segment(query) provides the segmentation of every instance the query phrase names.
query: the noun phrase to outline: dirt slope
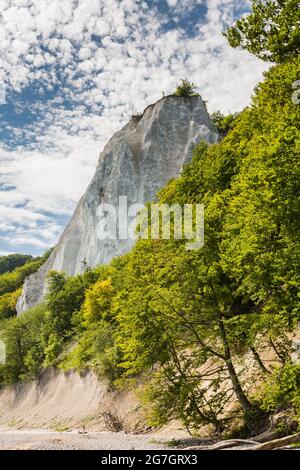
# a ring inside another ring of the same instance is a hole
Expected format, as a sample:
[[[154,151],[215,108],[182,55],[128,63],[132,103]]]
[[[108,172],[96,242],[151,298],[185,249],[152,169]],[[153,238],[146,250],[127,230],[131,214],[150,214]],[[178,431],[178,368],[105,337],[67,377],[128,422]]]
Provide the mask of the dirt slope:
[[[106,381],[99,381],[97,377],[93,372],[89,371],[81,375],[73,371],[65,373],[51,368],[41,374],[38,380],[26,383],[5,387],[0,390],[0,424],[17,428],[35,428],[46,427],[61,431],[80,427],[84,425],[90,429],[102,430],[107,429],[103,412],[109,412],[112,416],[118,415],[119,420],[124,425],[125,430],[134,431],[138,430],[141,413],[137,398],[131,393],[114,392],[110,390]]]

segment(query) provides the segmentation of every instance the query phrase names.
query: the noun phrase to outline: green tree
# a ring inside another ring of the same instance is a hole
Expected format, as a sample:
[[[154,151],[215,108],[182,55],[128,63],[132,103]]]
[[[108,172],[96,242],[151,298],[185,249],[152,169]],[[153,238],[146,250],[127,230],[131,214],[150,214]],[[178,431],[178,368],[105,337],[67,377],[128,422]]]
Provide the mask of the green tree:
[[[101,279],[86,290],[85,295],[85,300],[83,306],[83,317],[87,323],[89,323],[98,320],[105,319],[110,316],[111,306],[112,299],[114,294],[111,279],[101,280]]]
[[[9,384],[24,380],[29,380],[36,377],[41,370],[44,357],[41,340],[41,334],[44,322],[45,314],[45,305],[40,305],[19,316],[0,323],[0,339],[6,344],[6,364],[0,366],[0,384]]]
[[[10,272],[16,268],[22,266],[33,259],[34,258],[30,255],[16,254],[11,254],[9,255],[0,257],[0,275],[6,273],[6,272]]]
[[[239,113],[230,114],[226,116],[224,115],[219,111],[218,111],[211,114],[211,119],[214,125],[216,126],[221,137],[225,137],[228,133],[234,126],[236,120],[239,114]]]
[[[260,350],[271,347],[283,365],[288,360],[290,351],[288,333],[293,331],[299,319],[298,289],[299,283],[299,220],[298,135],[299,109],[291,100],[291,86],[299,71],[299,60],[274,68],[267,74],[265,82],[258,87],[252,107],[243,112],[232,130],[222,142],[209,148],[201,143],[194,152],[193,161],[187,166],[179,179],[170,183],[160,194],[160,201],[168,203],[205,203],[205,247],[199,252],[187,252],[180,241],[144,241],[138,243],[122,272],[123,288],[118,297],[118,311],[119,333],[117,339],[123,354],[122,366],[130,376],[158,364],[158,387],[155,383],[150,395],[166,411],[164,418],[169,419],[171,411],[177,411],[186,422],[192,415],[194,424],[213,417],[208,412],[220,398],[215,396],[208,407],[201,383],[205,378],[195,372],[212,361],[219,366],[214,378],[219,386],[218,393],[224,392],[224,383],[230,382],[228,393],[234,393],[244,411],[248,427],[255,427],[257,404],[251,400],[243,379],[243,372],[235,366],[246,350],[251,350],[260,374],[268,375],[268,370],[261,359]],[[222,405],[212,419],[217,426]]]
[[[264,60],[279,63],[283,62],[297,56],[300,51],[300,12],[298,0],[252,0],[252,12],[246,16],[240,19],[230,28],[224,33],[232,47],[240,47],[246,50]]]
[[[0,296],[7,293],[12,292],[16,290],[21,287],[26,277],[36,272],[47,259],[50,253],[51,252],[46,252],[43,256],[30,260],[23,265],[14,269],[10,272],[6,272],[0,276]]]
[[[293,411],[293,419],[297,424],[300,430],[300,366],[295,364],[288,363],[281,367],[276,367],[271,375],[258,392],[258,398],[261,402],[261,407],[268,411],[271,411],[276,413],[288,410],[289,412]]]
[[[1,296],[0,297],[0,321],[14,316],[17,314],[16,310],[16,306],[18,299],[22,293],[22,289],[20,288],[13,292],[6,293]]]
[[[291,99],[292,85],[299,74],[299,56],[272,68],[265,75],[265,80],[257,86],[251,105],[243,111],[223,140],[211,147],[202,142],[194,149],[192,161],[186,165],[180,177],[171,181],[158,195],[159,202],[169,204],[205,204],[205,244],[201,250],[187,251],[185,240],[139,240],[131,252],[104,266],[74,277],[54,272],[50,274],[48,298],[40,320],[33,312],[0,322],[0,334],[9,339],[8,363],[0,369],[2,384],[33,376],[47,365],[82,368],[91,367],[99,373],[108,375],[115,384],[135,383],[136,377],[143,378],[147,386],[145,398],[153,423],[162,424],[175,417],[180,419],[189,430],[211,422],[219,432],[234,415],[225,418],[224,411],[228,403],[234,400],[244,414],[249,431],[259,430],[266,413],[292,406],[295,414],[299,408],[298,385],[299,371],[291,365],[291,339],[299,323],[300,247],[299,243],[300,221],[299,108]],[[255,397],[251,388],[259,380],[268,384],[259,397]],[[272,353],[277,365],[276,372],[263,359],[263,352]],[[255,367],[247,368],[250,356]]]

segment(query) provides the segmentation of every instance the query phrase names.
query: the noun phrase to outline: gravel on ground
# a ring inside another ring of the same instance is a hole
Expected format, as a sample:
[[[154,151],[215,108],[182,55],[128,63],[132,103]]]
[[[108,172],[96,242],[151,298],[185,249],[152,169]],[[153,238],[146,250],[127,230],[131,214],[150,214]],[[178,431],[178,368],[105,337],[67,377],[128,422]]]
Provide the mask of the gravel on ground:
[[[81,434],[77,431],[65,432],[58,432],[43,430],[32,430],[28,431],[22,430],[13,430],[0,428],[0,450],[142,450],[154,450],[167,448],[162,443],[158,442],[150,435],[133,435],[122,432],[117,433],[105,432],[89,432],[85,434]]]

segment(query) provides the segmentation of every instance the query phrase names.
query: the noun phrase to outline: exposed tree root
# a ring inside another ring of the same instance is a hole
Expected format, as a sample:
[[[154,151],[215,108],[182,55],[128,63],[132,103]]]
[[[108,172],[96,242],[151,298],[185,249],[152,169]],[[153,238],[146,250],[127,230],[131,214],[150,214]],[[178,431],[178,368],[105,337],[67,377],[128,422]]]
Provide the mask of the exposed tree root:
[[[282,431],[278,430],[274,429],[276,430],[268,431],[264,432],[250,439],[253,440],[255,442],[259,443],[263,443],[276,439],[280,438],[282,435]]]
[[[248,449],[250,450],[268,450],[277,449],[291,444],[300,443],[300,433],[298,433],[292,435],[266,442],[258,445],[251,448]]]
[[[231,439],[233,440],[226,440],[219,442],[216,443],[212,445],[206,446],[196,446],[185,448],[185,450],[219,450],[234,447],[240,445],[252,445],[252,446],[256,444],[253,440],[235,439]]]
[[[262,434],[249,440],[240,439],[236,439],[219,442],[215,444],[207,446],[199,446],[189,447],[184,450],[225,450],[231,448],[243,446],[240,450],[269,450],[278,449],[296,443],[300,443],[300,433],[295,434],[281,438],[265,441],[267,436],[272,439],[279,431],[274,431]],[[258,444],[258,442],[262,442]]]

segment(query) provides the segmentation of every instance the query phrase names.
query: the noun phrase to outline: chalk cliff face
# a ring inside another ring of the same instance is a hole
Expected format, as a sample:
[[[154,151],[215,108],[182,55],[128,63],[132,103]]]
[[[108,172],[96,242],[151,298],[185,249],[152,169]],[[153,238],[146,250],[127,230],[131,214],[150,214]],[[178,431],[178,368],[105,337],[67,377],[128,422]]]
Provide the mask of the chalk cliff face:
[[[97,209],[99,204],[108,203],[118,207],[119,196],[127,196],[129,205],[153,200],[158,190],[164,186],[169,179],[180,174],[183,164],[190,160],[193,148],[201,139],[214,144],[218,139],[218,134],[211,122],[204,103],[199,96],[188,98],[168,96],[147,107],[141,116],[133,116],[126,126],[114,134],[101,153],[94,177],[78,205],[70,222],[64,231],[56,247],[47,261],[38,272],[28,277],[25,283],[22,295],[18,302],[17,309],[20,314],[41,300],[46,291],[46,276],[49,270],[63,271],[70,275],[82,272],[87,265],[91,267],[108,262],[114,257],[124,253],[130,249],[134,242],[130,240],[103,240],[98,235],[99,213]]]

